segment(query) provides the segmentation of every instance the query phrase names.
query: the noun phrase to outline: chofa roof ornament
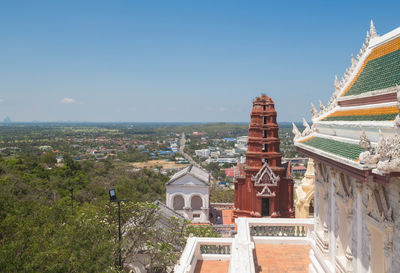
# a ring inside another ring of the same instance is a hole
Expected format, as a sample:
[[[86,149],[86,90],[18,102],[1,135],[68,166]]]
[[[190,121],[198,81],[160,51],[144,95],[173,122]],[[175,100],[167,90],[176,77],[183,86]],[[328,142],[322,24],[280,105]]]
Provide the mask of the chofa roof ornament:
[[[323,104],[321,100],[320,99],[319,104],[320,108],[323,114],[324,111],[325,113],[326,108]]]
[[[370,27],[370,35],[371,39],[376,38],[374,37],[379,37],[377,33],[372,19],[371,18]]]
[[[312,129],[311,128],[304,117],[303,116],[302,122],[303,120],[303,125],[305,128],[303,132],[302,133],[302,137],[310,135],[312,133]]]
[[[338,91],[340,88],[340,83],[338,79],[337,75],[335,75],[334,83],[335,91]]]
[[[316,108],[313,104],[312,102],[311,105],[311,110],[312,118],[314,118],[318,117],[318,112]]]
[[[336,98],[339,97],[343,90],[342,88],[345,87],[348,82],[352,79],[358,65],[365,55],[369,46],[371,39],[376,38],[374,37],[379,37],[376,31],[373,21],[371,19],[370,29],[371,30],[367,31],[365,41],[356,57],[352,53],[350,59],[351,65],[345,71],[344,75],[339,79],[335,74],[334,85],[335,91],[332,98],[330,100],[327,107],[323,106],[322,102],[320,102],[320,107],[321,111],[315,115],[313,113],[313,118],[315,118],[319,115],[325,112],[330,110],[336,106]],[[399,119],[399,125],[400,123],[400,117]]]
[[[292,131],[295,136],[294,138],[295,140],[299,138],[301,138],[301,133],[295,124],[292,122],[293,128],[293,130]]]

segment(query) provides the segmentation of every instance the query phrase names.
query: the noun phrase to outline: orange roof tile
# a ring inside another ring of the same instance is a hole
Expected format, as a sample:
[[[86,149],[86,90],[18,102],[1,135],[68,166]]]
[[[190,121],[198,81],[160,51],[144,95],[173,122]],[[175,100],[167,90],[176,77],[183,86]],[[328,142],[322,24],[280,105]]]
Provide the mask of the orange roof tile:
[[[372,115],[391,114],[395,114],[399,113],[397,106],[391,106],[387,107],[369,108],[363,109],[343,110],[334,112],[328,116],[324,118],[340,116],[367,115]]]

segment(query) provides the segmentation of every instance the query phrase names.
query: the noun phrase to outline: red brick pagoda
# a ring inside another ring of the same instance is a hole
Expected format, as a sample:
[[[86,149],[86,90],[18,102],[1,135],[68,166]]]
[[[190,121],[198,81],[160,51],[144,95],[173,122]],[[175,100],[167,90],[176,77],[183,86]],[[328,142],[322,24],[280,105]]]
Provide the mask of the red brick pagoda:
[[[249,127],[248,150],[246,154],[246,164],[237,177],[235,183],[234,217],[294,217],[293,202],[293,180],[287,176],[287,165],[281,163],[282,154],[280,152],[280,140],[278,134],[278,125],[276,121],[277,114],[275,110],[273,100],[264,94],[253,100],[253,107],[251,113],[251,121]]]

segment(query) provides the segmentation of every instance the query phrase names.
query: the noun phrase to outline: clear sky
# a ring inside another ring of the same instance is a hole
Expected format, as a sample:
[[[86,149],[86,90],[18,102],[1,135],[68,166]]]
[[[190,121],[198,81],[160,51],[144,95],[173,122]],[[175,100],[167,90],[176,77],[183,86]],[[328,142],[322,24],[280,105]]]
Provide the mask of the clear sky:
[[[261,93],[266,93],[275,101],[279,121],[299,121],[303,116],[310,119],[310,101],[317,105],[319,98],[326,104],[333,91],[334,74],[342,75],[350,62],[350,55],[359,51],[369,27],[370,19],[374,20],[378,34],[384,34],[400,26],[399,14],[400,1],[236,1],[174,1],[170,0],[152,1],[56,1],[0,1],[0,120],[9,115],[13,121],[166,121],[171,122],[248,121],[252,100]]]

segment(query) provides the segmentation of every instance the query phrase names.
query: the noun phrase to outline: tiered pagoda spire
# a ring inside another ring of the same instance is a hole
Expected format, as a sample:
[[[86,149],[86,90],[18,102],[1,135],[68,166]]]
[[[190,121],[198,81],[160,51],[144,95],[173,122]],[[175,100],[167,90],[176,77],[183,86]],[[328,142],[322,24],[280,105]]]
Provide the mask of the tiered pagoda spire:
[[[270,216],[273,217],[293,217],[295,211],[292,211],[293,203],[293,183],[291,179],[287,178],[287,171],[281,162],[282,155],[280,152],[280,140],[278,134],[279,127],[276,121],[277,114],[274,107],[274,103],[272,99],[263,93],[253,101],[253,107],[251,113],[251,121],[249,127],[248,150],[246,154],[246,165],[244,169],[236,180],[235,187],[235,207],[234,216],[239,217],[243,216],[252,217]]]

